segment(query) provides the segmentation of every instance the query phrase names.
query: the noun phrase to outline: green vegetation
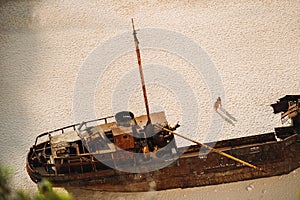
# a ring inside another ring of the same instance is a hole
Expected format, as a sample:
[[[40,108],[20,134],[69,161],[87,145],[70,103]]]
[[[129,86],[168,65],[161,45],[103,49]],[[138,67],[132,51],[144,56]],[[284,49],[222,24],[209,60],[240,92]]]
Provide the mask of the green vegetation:
[[[0,165],[0,200],[71,200],[71,196],[67,194],[60,194],[54,191],[50,182],[46,180],[41,181],[38,185],[38,194],[33,195],[29,195],[29,193],[25,191],[20,190],[14,191],[10,188],[9,183],[13,173],[11,172],[13,171],[6,167],[4,167]]]

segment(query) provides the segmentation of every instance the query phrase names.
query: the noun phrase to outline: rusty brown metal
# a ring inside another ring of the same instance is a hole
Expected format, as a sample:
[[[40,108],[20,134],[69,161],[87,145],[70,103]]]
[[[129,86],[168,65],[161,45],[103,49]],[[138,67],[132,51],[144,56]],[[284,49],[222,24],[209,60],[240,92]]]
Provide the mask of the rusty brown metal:
[[[258,167],[255,166],[238,158],[237,158],[222,151],[214,148],[210,146],[195,140],[182,135],[175,132],[166,128],[161,128],[164,130],[168,132],[192,142],[197,144],[203,147],[208,149],[213,152],[217,153],[230,159],[235,161],[252,168],[261,171],[265,171],[262,168]]]
[[[150,115],[149,106],[148,102],[146,89],[144,77],[142,66],[141,57],[139,46],[139,42],[137,38],[137,33],[135,29],[134,24],[133,17],[132,20],[132,24],[134,40],[135,45],[136,49],[136,53],[138,61],[140,77],[141,79],[143,93],[145,106],[148,120],[148,124],[151,124],[151,120]]]
[[[227,153],[229,152],[247,161],[263,167],[264,169],[268,169],[266,173],[246,167],[214,152],[210,152],[207,154],[199,154],[200,146],[192,146],[187,149],[179,148],[178,151],[184,151],[183,155],[173,163],[167,167],[152,172],[135,174],[123,172],[108,168],[100,170],[102,166],[100,162],[87,155],[85,159],[74,158],[71,163],[63,163],[60,170],[66,170],[56,174],[50,174],[45,170],[45,166],[37,166],[33,167],[33,161],[30,159],[33,152],[32,148],[28,155],[26,168],[33,181],[37,182],[43,178],[48,178],[56,187],[65,187],[70,190],[73,188],[90,189],[103,191],[134,192],[138,191],[161,190],[176,188],[183,188],[199,186],[219,184],[284,174],[289,173],[300,166],[300,144],[297,140],[297,135],[292,133],[285,134],[281,141],[276,141],[273,133],[265,134],[235,139],[220,141],[217,144],[218,149],[223,149]],[[128,160],[133,158],[124,157],[121,153],[115,152],[114,158],[121,160],[123,159]],[[243,145],[229,146],[241,140],[243,140]],[[94,165],[89,172],[84,172],[88,167]],[[78,172],[65,172],[70,169]],[[286,128],[286,132],[291,131]],[[43,144],[38,147],[42,148]]]
[[[118,127],[114,127],[113,126],[112,131],[114,137],[114,141],[115,145],[122,149],[127,150],[125,149],[130,149],[134,148],[134,139],[132,135],[126,133],[125,134],[123,130]]]

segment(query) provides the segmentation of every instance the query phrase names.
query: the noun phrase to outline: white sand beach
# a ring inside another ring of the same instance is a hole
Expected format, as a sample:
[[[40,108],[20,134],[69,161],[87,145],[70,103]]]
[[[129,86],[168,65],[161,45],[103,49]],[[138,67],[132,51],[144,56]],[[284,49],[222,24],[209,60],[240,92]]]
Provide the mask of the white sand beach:
[[[261,1],[257,0],[193,1],[104,1],[29,1],[0,1],[0,129],[1,133],[0,150],[0,164],[15,168],[12,187],[36,191],[36,186],[30,179],[25,169],[26,155],[38,134],[88,119],[112,115],[121,110],[130,110],[137,116],[146,113],[138,75],[138,69],[132,35],[131,18],[134,18],[140,45],[151,112],[164,110],[170,124],[181,123],[181,128],[177,131],[187,136],[205,142],[271,132],[281,124],[279,115],[274,115],[270,105],[287,94],[300,94],[299,86],[300,56],[300,1],[279,0]],[[287,175],[215,186],[137,194],[95,193],[93,198],[104,199],[276,199],[296,199],[296,189],[300,187],[300,170]],[[222,104],[231,118],[226,120],[214,112],[213,105],[219,95],[222,100]],[[191,144],[178,139],[177,144],[181,146]],[[75,195],[79,199],[87,195],[80,193]]]

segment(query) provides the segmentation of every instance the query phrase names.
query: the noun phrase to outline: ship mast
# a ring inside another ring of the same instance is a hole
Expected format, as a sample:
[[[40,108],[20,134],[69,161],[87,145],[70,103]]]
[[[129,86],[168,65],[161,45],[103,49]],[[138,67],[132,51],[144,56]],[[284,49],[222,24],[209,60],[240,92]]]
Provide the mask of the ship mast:
[[[136,35],[137,35],[137,33],[135,29],[134,24],[133,17],[132,19],[132,24],[134,40],[135,45],[136,49],[136,53],[138,61],[140,75],[142,86],[143,93],[145,106],[146,107],[147,117],[147,124],[151,124],[150,114],[149,110],[149,106],[147,96],[146,88],[145,84],[143,71],[142,67],[140,51],[139,46],[139,42]]]

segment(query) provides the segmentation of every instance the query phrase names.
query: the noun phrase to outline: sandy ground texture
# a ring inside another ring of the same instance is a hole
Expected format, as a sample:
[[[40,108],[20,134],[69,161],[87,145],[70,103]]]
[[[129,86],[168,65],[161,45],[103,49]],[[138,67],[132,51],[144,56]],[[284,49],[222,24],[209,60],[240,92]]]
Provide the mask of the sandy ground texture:
[[[12,184],[14,188],[37,190],[25,171],[26,154],[38,134],[95,117],[109,116],[121,110],[130,110],[137,116],[145,113],[131,28],[131,18],[135,19],[141,51],[151,112],[161,110],[165,111],[169,122],[174,125],[178,120],[182,126],[178,131],[182,134],[201,141],[219,140],[269,132],[273,131],[275,126],[280,126],[279,116],[274,115],[269,105],[287,94],[299,94],[300,16],[300,0],[229,0],[221,1],[207,0],[191,1],[145,0],[113,1],[109,0],[75,1],[51,1],[41,0],[13,1],[1,0],[0,8],[0,163],[14,168],[15,172]],[[177,190],[153,193],[155,198],[193,198],[197,196],[205,198],[214,195],[215,199],[242,198],[247,195],[253,199],[262,197],[266,199],[290,199],[294,198],[277,198],[284,194],[292,195],[299,180],[299,172],[286,176],[247,182],[195,189]],[[219,95],[223,105],[228,114],[219,115],[214,112],[213,105]],[[178,139],[178,146],[190,144]],[[255,186],[251,191],[244,190],[248,185]],[[108,194],[108,199],[117,194]],[[266,180],[266,192],[264,186]]]

